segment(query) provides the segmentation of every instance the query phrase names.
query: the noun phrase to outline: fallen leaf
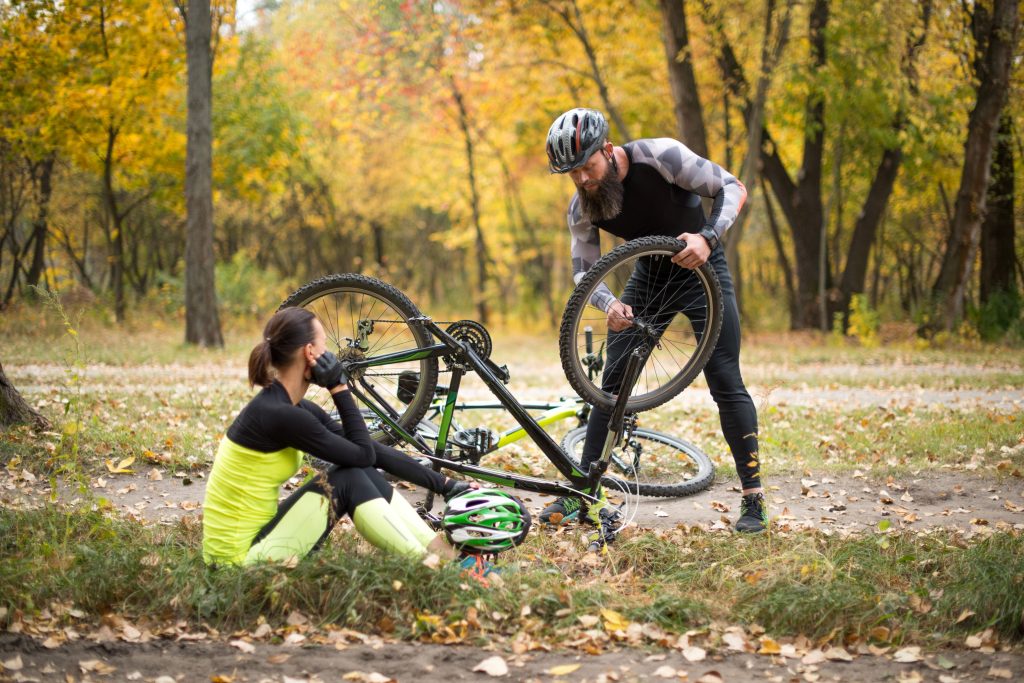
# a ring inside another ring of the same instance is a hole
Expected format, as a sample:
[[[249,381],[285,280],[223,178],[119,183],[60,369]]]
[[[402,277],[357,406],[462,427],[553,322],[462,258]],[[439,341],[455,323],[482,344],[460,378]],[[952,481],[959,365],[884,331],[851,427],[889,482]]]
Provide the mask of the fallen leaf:
[[[435,553],[431,553],[422,561],[422,565],[430,569],[437,569],[440,563],[440,557]]]
[[[924,679],[919,671],[915,670],[909,671],[901,671],[897,679],[898,683],[922,683]]]
[[[351,671],[342,676],[343,680],[356,681],[363,683],[396,683],[396,679],[384,675],[376,672],[367,673],[359,671]],[[299,683],[306,683],[307,679],[290,679],[287,675],[284,678],[285,683],[289,683],[290,680]]]
[[[1003,668],[991,667],[987,674],[988,677],[993,678],[1012,679],[1012,674],[1011,670]]]
[[[600,620],[597,616],[589,615],[582,615],[578,617],[578,619],[583,627],[588,629],[592,628],[598,624]]]
[[[276,654],[267,658],[268,663],[273,664],[280,664],[286,662],[292,656],[289,654]]]
[[[102,675],[110,674],[116,670],[116,668],[100,660],[94,659],[92,660],[84,660],[78,662],[80,670],[84,673],[96,673]]]
[[[666,678],[675,678],[677,674],[676,670],[672,667],[667,665],[663,665],[656,670],[653,675],[657,677]]]
[[[508,674],[508,666],[505,660],[500,656],[495,655],[482,661],[475,666],[471,671],[478,672],[482,672],[495,677],[504,676]]]
[[[13,658],[2,662],[2,666],[4,670],[9,671],[20,671],[23,667],[23,663],[19,654]]]
[[[578,662],[573,664],[560,665],[553,667],[546,672],[548,675],[555,676],[563,676],[577,671],[582,666]],[[506,671],[507,673],[507,666]]]
[[[694,662],[703,661],[706,657],[706,650],[697,646],[689,646],[684,649],[682,654],[687,661]]]
[[[823,651],[819,649],[815,649],[807,652],[800,661],[805,665],[814,664],[819,664],[827,660]]]
[[[123,459],[115,465],[111,459],[106,459],[105,463],[108,470],[111,474],[132,474],[133,470],[129,469],[130,465],[134,463],[136,457],[132,456]]]
[[[723,642],[728,646],[728,649],[738,651],[745,651],[747,647],[747,640],[743,634],[735,632],[728,632],[722,635]]]
[[[761,645],[758,651],[758,654],[780,654],[781,649],[778,643],[772,639],[767,637],[763,637],[760,642]]]
[[[723,677],[716,671],[708,671],[695,682],[697,683],[724,683]]]
[[[849,662],[853,660],[852,655],[842,647],[831,647],[823,653],[827,659],[831,661],[844,661]]]
[[[921,648],[918,646],[909,646],[900,649],[895,652],[893,656],[894,661],[901,663],[912,663],[921,661]]]
[[[958,617],[955,623],[959,624],[976,614],[975,612],[969,609],[964,609]]]
[[[238,649],[242,652],[246,654],[250,654],[254,653],[256,649],[255,646],[250,643],[243,640],[232,640],[228,644]]]
[[[630,622],[618,612],[603,608],[600,612],[604,622],[604,628],[608,631],[625,631],[628,627]]]

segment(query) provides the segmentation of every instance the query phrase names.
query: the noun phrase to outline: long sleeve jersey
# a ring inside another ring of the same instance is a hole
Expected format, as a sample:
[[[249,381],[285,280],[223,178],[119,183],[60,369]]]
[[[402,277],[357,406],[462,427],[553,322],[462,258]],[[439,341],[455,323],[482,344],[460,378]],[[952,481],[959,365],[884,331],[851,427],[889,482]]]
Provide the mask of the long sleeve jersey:
[[[720,239],[735,220],[746,199],[746,189],[740,181],[720,166],[696,154],[677,140],[666,138],[634,140],[622,146],[630,162],[623,182],[624,198],[622,211],[612,219],[593,222],[583,215],[578,194],[574,195],[569,206],[567,217],[571,238],[571,253],[574,281],[578,283],[585,273],[601,256],[598,228],[627,240],[652,235],[675,237],[684,232],[696,233],[706,226],[714,230]],[[606,311],[615,298],[607,289],[595,293],[591,303]],[[701,200],[702,196],[713,199],[710,215],[705,216]]]

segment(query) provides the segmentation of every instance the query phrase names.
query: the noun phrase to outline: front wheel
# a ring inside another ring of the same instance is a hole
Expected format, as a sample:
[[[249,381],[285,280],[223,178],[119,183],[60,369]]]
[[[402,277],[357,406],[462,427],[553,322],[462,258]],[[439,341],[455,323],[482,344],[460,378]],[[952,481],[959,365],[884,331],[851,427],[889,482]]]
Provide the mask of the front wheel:
[[[634,430],[625,444],[613,450],[608,469],[602,479],[602,484],[609,489],[655,497],[678,497],[692,495],[709,487],[714,479],[714,465],[706,454],[692,443],[648,429],[640,428]],[[586,435],[586,427],[580,427],[568,432],[562,443],[563,449],[576,466],[580,467],[583,445]]]
[[[610,409],[616,403],[626,362],[632,351],[641,347],[646,350],[643,365],[626,405],[627,412],[636,413],[661,405],[681,392],[701,372],[716,346],[724,315],[722,290],[710,262],[692,270],[675,265],[670,259],[686,245],[670,237],[643,237],[620,245],[598,260],[579,281],[567,304],[560,327],[559,348],[562,365],[569,383],[585,402]],[[620,331],[609,330],[606,309],[614,301],[629,305],[633,313],[631,325]]]

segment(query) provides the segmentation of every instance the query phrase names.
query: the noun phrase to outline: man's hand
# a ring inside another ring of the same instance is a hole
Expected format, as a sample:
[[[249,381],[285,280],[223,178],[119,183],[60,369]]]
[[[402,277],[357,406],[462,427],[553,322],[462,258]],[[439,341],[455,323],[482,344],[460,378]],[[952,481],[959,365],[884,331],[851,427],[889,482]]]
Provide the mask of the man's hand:
[[[607,314],[607,320],[608,328],[614,332],[618,332],[630,327],[633,323],[633,314],[631,306],[616,300],[609,307]]]
[[[682,233],[676,238],[686,243],[686,247],[681,251],[671,258],[672,262],[682,267],[690,269],[696,269],[703,265],[709,258],[711,251],[710,247],[704,237],[699,234],[687,233]]]
[[[325,351],[310,368],[311,379],[314,384],[332,390],[347,384],[348,378],[338,358],[331,351]]]

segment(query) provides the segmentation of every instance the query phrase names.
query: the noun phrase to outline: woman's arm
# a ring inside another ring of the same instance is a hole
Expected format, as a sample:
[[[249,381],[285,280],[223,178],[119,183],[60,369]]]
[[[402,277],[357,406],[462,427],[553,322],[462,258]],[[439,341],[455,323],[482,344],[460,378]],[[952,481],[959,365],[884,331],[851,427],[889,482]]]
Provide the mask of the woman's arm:
[[[269,416],[268,431],[275,434],[284,444],[300,449],[322,460],[344,467],[369,467],[375,465],[376,457],[372,442],[364,424],[360,433],[357,427],[353,427],[351,436],[347,433],[343,436],[327,426],[329,419],[322,409],[307,401],[303,401],[297,406],[286,406]],[[355,418],[349,412],[347,420],[363,420],[349,397],[346,407],[355,412]],[[339,404],[339,413],[345,414]],[[339,401],[336,397],[336,406]]]

